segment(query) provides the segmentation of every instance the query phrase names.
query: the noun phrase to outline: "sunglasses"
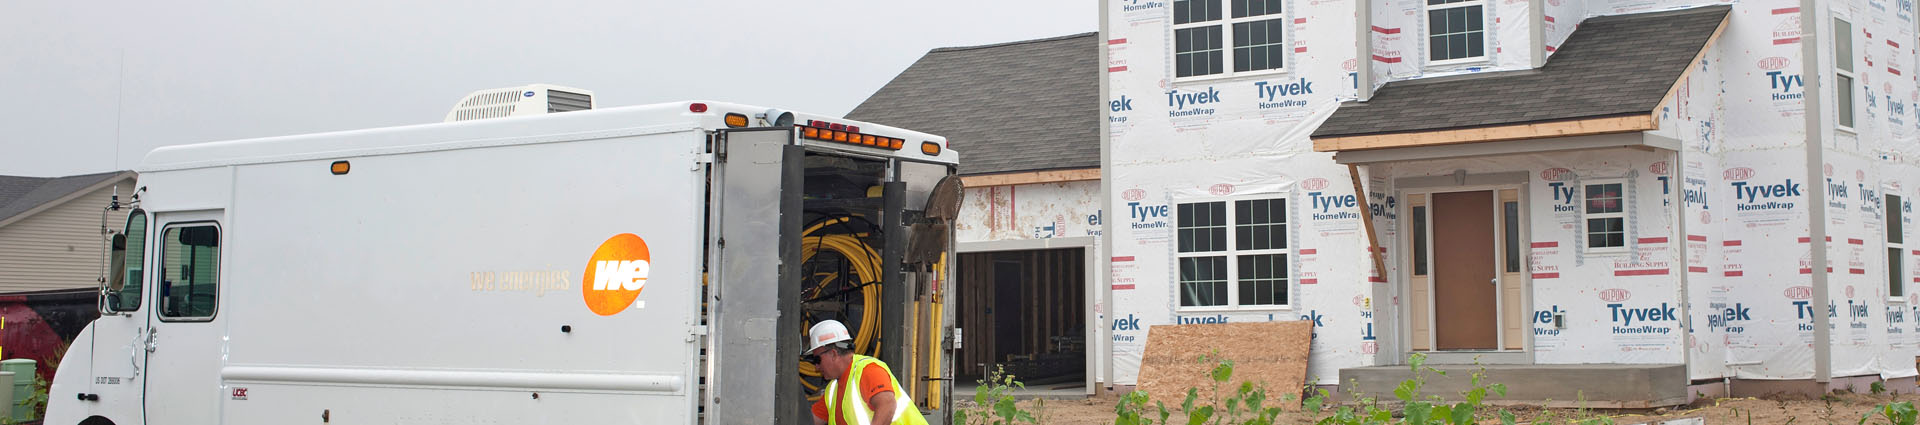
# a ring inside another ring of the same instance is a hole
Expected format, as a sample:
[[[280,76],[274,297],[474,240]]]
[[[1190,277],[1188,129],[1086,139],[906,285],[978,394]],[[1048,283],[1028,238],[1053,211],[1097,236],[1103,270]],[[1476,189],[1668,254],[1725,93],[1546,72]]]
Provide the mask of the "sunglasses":
[[[801,356],[801,360],[806,363],[819,364],[820,360],[820,356],[813,354],[807,354]]]

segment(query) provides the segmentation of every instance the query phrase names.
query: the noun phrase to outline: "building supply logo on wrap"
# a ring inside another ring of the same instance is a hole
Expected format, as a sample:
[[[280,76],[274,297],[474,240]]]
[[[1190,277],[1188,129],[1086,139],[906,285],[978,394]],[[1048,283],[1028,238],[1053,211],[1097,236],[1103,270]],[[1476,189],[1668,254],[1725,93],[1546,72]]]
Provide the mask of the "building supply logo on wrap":
[[[1386,64],[1398,64],[1402,62],[1403,51],[1397,48],[1403,41],[1402,29],[1398,27],[1388,28],[1374,25],[1370,29],[1373,35],[1372,40],[1373,48],[1371,49],[1372,55],[1371,59],[1375,62]]]
[[[628,232],[611,237],[601,244],[592,255],[587,264],[582,283],[584,301],[590,310],[601,316],[611,316],[633,306],[646,283],[650,270],[650,252],[645,240]]]
[[[1770,34],[1774,45],[1798,44],[1800,40],[1801,26],[1798,6],[1789,8],[1777,8],[1771,10],[1771,14],[1775,19],[1775,24]]]

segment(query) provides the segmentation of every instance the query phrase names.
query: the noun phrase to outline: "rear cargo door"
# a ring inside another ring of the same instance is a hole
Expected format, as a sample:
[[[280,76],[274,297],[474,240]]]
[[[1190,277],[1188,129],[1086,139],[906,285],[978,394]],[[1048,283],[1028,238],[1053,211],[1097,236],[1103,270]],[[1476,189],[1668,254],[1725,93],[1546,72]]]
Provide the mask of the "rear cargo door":
[[[716,324],[710,343],[709,405],[709,423],[806,423],[805,399],[801,398],[797,370],[801,336],[796,312],[787,311],[799,296],[795,273],[798,263],[803,148],[793,143],[793,129],[786,127],[724,130],[717,133],[713,217],[717,230],[711,237],[715,268],[708,300],[715,307],[709,321]]]

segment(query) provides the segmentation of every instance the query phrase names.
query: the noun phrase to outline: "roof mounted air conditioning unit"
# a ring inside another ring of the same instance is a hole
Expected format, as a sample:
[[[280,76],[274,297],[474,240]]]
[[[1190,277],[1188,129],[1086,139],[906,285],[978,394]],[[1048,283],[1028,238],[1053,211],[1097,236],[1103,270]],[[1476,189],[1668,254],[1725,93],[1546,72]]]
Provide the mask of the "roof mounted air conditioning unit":
[[[533,84],[525,86],[474,91],[464,98],[446,115],[445,122],[466,121],[484,119],[534,115],[592,109],[595,103],[591,91],[568,87],[545,84]]]

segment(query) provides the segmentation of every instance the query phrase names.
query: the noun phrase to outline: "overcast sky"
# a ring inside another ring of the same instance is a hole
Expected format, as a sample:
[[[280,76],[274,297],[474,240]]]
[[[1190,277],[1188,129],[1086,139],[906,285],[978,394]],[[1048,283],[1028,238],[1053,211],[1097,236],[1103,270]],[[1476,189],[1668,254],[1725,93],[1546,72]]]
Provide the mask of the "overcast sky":
[[[846,113],[931,48],[987,44],[1096,31],[1096,0],[854,1],[481,1],[405,2],[356,0],[281,2],[183,0],[163,2],[115,0],[88,2],[23,0],[0,3],[0,175],[58,176],[134,168],[151,148],[175,144],[421,123],[438,122],[462,96],[476,90],[541,82],[593,89],[602,108],[699,98],[762,105],[835,115]]]

